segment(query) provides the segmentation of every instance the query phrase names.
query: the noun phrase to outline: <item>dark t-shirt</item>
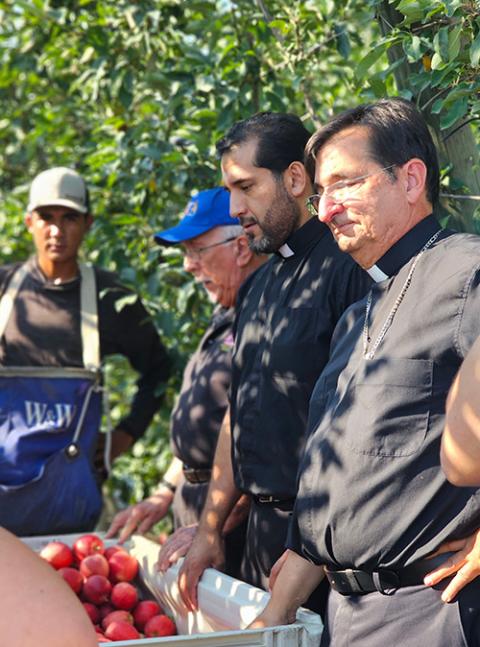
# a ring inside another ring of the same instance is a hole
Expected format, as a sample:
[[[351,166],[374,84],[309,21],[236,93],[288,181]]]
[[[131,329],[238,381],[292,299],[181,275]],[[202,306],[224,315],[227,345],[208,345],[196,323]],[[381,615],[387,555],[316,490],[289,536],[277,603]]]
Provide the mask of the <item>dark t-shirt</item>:
[[[340,252],[328,229],[316,219],[311,219],[291,236],[284,246],[242,286],[238,301],[239,311],[234,330],[235,342],[232,373],[231,405],[232,427],[232,458],[236,485],[240,490],[254,494],[270,495],[283,499],[294,498],[296,493],[296,473],[304,445],[309,400],[314,385],[328,359],[332,332],[340,316],[347,307],[365,294],[371,281],[367,274],[346,255]]]
[[[380,568],[398,568],[429,555],[446,539],[465,537],[480,525],[480,496],[474,488],[455,488],[447,482],[440,466],[439,456],[447,393],[460,364],[480,332],[480,238],[446,231],[418,259],[411,281],[407,280],[416,255],[440,227],[433,217],[424,220],[392,248],[376,265],[390,266],[390,277],[372,287],[370,312],[366,326],[367,298],[352,306],[340,321],[335,332],[331,359],[323,371],[312,396],[310,423],[312,430],[300,469],[300,483],[288,546],[316,562],[339,568],[356,568],[374,571]],[[402,292],[403,296],[391,322],[386,324]]]
[[[196,469],[212,467],[215,450],[218,436],[228,403],[231,372],[231,354],[233,346],[232,326],[234,315],[234,309],[216,308],[212,320],[199,344],[197,349],[190,359],[184,372],[182,386],[171,417],[171,439],[174,453],[184,464]]]
[[[28,260],[29,271],[18,293],[13,310],[0,343],[0,366],[20,366],[83,367],[80,327],[80,278],[58,285],[46,279],[38,266],[36,258]],[[168,378],[170,363],[165,349],[144,307],[139,299],[117,311],[116,301],[133,294],[118,282],[118,278],[112,273],[95,268],[101,358],[115,354],[124,355],[140,376],[137,382],[138,389],[133,400],[130,413],[119,423],[119,427],[137,439],[142,435],[159,405],[158,386]],[[19,264],[0,267],[0,296],[4,294],[7,284]]]

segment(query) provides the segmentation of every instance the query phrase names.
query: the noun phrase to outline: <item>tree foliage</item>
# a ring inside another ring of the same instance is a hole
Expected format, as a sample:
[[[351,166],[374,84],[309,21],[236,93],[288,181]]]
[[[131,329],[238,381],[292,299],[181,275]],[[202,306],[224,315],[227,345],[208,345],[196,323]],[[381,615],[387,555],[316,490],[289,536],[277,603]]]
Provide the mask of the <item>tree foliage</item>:
[[[76,167],[91,185],[96,224],[85,246],[88,259],[119,273],[124,281],[139,291],[176,359],[176,370],[157,421],[131,455],[118,461],[114,482],[124,499],[142,497],[157,480],[168,459],[168,417],[183,365],[203,330],[210,308],[181,268],[181,258],[176,250],[168,250],[161,256],[151,237],[155,231],[174,224],[193,191],[214,186],[221,181],[213,144],[233,122],[261,109],[297,112],[312,130],[333,113],[357,102],[399,93],[415,101],[429,119],[443,154],[444,193],[480,192],[476,127],[480,114],[480,11],[475,0],[294,0],[136,0],[0,0],[0,141],[3,153],[0,160],[1,228],[2,262],[24,257],[30,251],[22,220],[29,180],[39,171],[56,164]],[[114,420],[119,416],[132,389],[132,375],[117,361],[107,374],[111,385]],[[457,219],[465,228],[474,228],[474,201],[468,201],[467,217]],[[458,200],[444,203],[444,209],[459,216]]]

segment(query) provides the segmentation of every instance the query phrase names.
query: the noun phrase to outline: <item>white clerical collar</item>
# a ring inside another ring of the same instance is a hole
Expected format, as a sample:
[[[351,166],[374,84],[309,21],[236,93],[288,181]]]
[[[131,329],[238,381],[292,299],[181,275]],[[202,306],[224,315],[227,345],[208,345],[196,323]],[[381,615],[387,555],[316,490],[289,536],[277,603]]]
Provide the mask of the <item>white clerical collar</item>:
[[[288,258],[294,255],[294,251],[291,248],[287,243],[285,243],[278,249],[278,253],[284,258]]]
[[[375,282],[381,282],[389,278],[388,275],[383,272],[377,265],[373,265],[372,267],[366,270],[367,272],[370,276]]]

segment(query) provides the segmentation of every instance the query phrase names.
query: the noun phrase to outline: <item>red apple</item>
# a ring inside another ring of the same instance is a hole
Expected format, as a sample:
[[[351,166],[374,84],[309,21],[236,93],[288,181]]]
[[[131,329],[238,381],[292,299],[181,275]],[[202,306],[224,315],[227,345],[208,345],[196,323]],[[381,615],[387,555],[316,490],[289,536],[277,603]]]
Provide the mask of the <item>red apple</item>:
[[[175,623],[167,616],[162,614],[155,616],[148,621],[145,626],[144,632],[146,637],[153,637],[174,635],[177,633]]]
[[[133,616],[128,611],[124,610],[114,610],[102,619],[102,627],[105,631],[109,624],[114,621],[118,621],[127,622],[133,625]]]
[[[101,575],[92,575],[85,580],[83,587],[83,594],[86,600],[94,604],[99,605],[109,601],[112,586],[108,579]]]
[[[117,621],[113,621],[107,628],[105,632],[105,636],[111,640],[116,641],[136,639],[140,638],[140,635],[133,625],[127,622]]]
[[[111,546],[105,549],[104,555],[108,561],[112,555],[118,551],[127,552],[122,546],[116,545],[115,546]]]
[[[145,600],[139,602],[135,608],[133,612],[134,623],[137,628],[141,631],[143,631],[145,626],[149,619],[156,615],[161,614],[162,610],[159,604],[152,600]]]
[[[92,575],[102,575],[107,578],[109,574],[109,565],[107,559],[101,554],[98,553],[96,554],[89,555],[81,560],[79,567],[80,572],[86,577],[90,577]]]
[[[71,567],[63,567],[58,570],[58,572],[68,584],[76,594],[80,594],[83,584],[84,579],[82,574],[76,569]]]
[[[57,570],[64,567],[69,567],[73,562],[73,554],[70,548],[65,543],[58,541],[51,541],[40,552],[40,557],[41,557],[52,565]]]
[[[138,562],[136,558],[123,551],[117,551],[109,558],[108,562],[110,569],[110,578],[112,582],[130,581],[134,579],[138,572]]]
[[[95,534],[86,534],[81,536],[73,543],[72,550],[76,559],[80,562],[86,556],[99,553],[103,555],[105,551],[105,548],[103,540]]]
[[[121,582],[114,585],[111,591],[110,601],[117,609],[131,610],[137,604],[138,596],[136,588],[128,582]]]
[[[93,624],[95,624],[99,622],[99,613],[97,607],[93,604],[88,602],[84,602],[82,603]]]
[[[97,536],[93,534],[86,534],[76,540],[73,545],[73,551],[77,559],[80,561],[86,556],[98,553],[103,554],[104,552],[104,545],[102,540]]]

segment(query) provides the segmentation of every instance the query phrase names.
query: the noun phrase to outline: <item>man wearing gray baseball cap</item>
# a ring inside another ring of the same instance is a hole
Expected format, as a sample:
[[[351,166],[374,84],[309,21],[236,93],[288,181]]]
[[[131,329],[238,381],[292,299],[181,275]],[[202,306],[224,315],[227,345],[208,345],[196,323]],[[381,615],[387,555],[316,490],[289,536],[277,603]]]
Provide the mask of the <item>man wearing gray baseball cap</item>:
[[[69,208],[83,214],[89,213],[90,207],[89,193],[85,182],[81,176],[75,171],[64,167],[57,167],[43,171],[35,177],[31,185],[29,195],[29,203],[27,207],[27,212],[32,212],[36,210],[40,207],[51,206],[61,206]]]
[[[28,261],[0,267],[0,525],[19,535],[53,534],[91,530],[100,516],[102,501],[93,462],[100,439],[99,430],[102,407],[101,361],[108,355],[123,354],[140,376],[129,414],[119,423],[106,447],[107,462],[128,448],[145,430],[159,405],[158,385],[169,377],[169,363],[166,351],[139,298],[117,311],[115,301],[130,294],[114,274],[78,261],[80,245],[93,222],[86,183],[76,171],[60,167],[49,169],[36,176],[31,185],[25,223],[33,239],[35,254]]]

